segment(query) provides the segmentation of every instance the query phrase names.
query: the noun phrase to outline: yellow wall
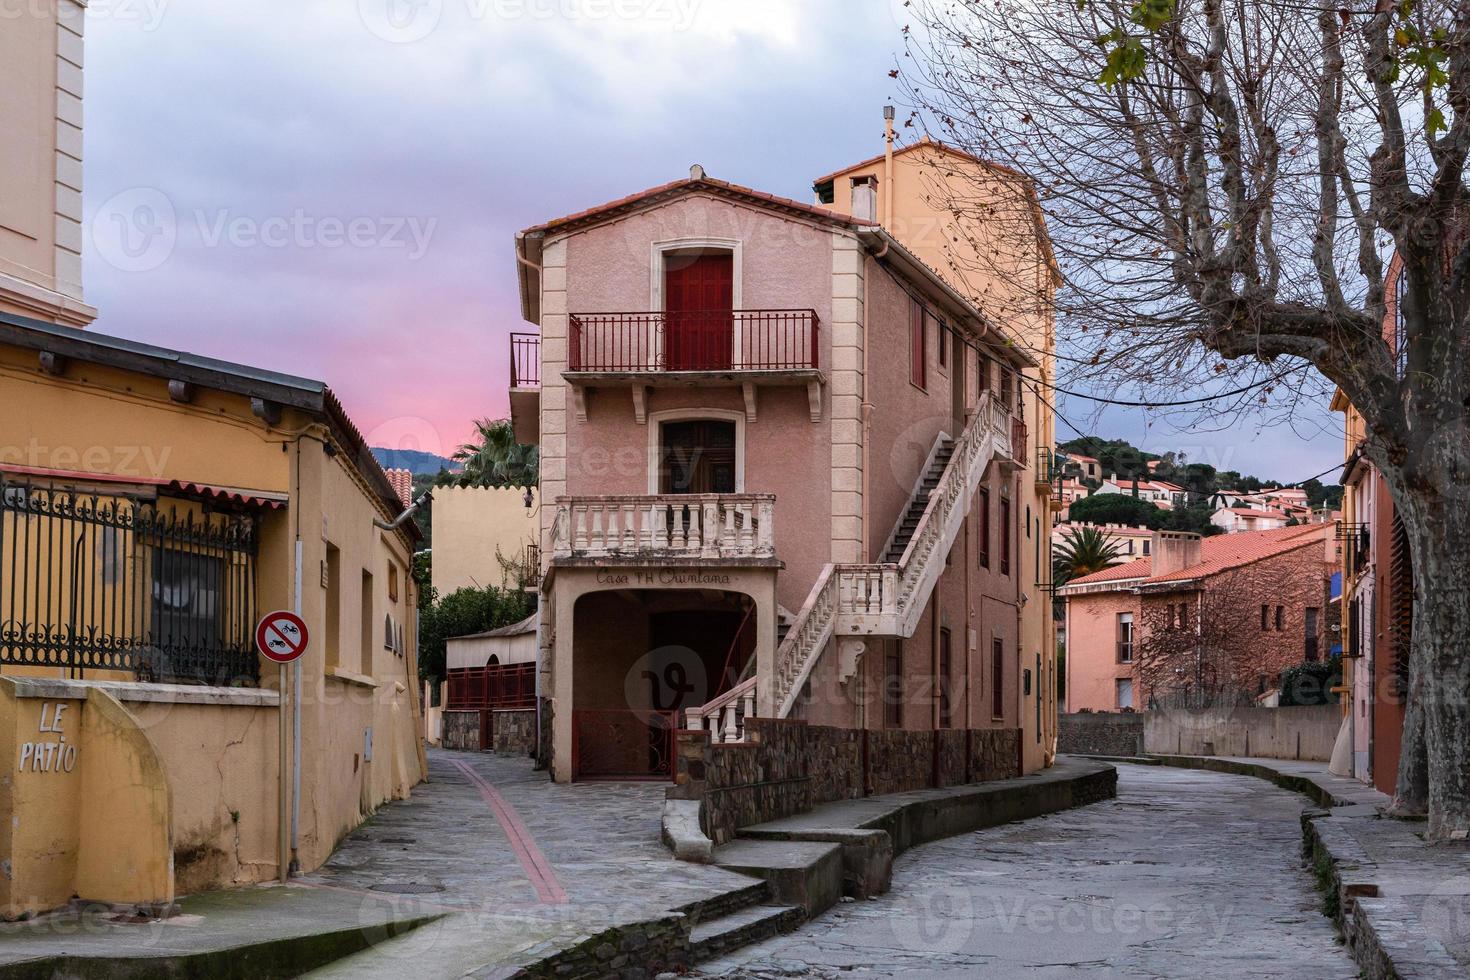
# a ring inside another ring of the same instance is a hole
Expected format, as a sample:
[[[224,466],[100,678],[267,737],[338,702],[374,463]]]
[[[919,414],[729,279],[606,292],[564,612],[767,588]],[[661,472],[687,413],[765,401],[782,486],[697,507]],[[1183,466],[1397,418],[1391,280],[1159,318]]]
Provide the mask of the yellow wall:
[[[431,505],[433,526],[432,585],[440,597],[464,587],[501,586],[505,581],[505,573],[496,557],[497,551],[508,560],[520,560],[527,545],[534,545],[538,534],[537,508],[526,509],[520,488],[443,487],[435,489]]]
[[[8,919],[66,903],[72,896],[121,903],[169,902],[174,897],[169,822],[169,786],[152,741],[122,704],[100,688],[64,691],[74,696],[21,696],[15,681],[0,677],[0,742],[9,753],[1,782],[0,813],[6,832],[0,835],[10,873],[0,877],[0,918]]]

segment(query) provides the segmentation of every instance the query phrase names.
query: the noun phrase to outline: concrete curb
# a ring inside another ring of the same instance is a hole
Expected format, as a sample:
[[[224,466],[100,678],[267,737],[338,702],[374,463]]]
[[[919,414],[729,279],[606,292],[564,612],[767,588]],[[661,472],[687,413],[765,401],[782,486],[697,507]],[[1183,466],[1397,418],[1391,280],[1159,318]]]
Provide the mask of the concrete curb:
[[[43,956],[0,966],[0,980],[51,980],[58,977],[80,980],[143,980],[147,978],[190,978],[204,976],[245,980],[295,977],[408,933],[443,917],[443,912],[431,915],[393,920],[372,926],[334,930],[218,949],[154,956],[91,956],[68,954]]]
[[[1110,764],[1064,758],[1049,769],[1005,780],[833,802],[800,815],[741,828],[739,840],[715,849],[715,864],[772,881],[783,900],[803,905],[812,918],[834,905],[842,895],[862,899],[887,891],[894,858],[913,846],[1010,822],[1028,819],[1116,797],[1117,772]],[[833,882],[834,868],[840,869],[840,882]]]
[[[1305,775],[1280,771],[1269,760],[1251,761],[1205,757],[1152,754],[1138,759],[1113,758],[1109,761],[1213,771],[1262,778],[1282,788],[1302,794],[1324,809],[1305,811],[1302,816],[1303,853],[1324,899],[1323,914],[1333,919],[1363,977],[1373,980],[1460,975],[1462,969],[1441,943],[1411,926],[1413,910],[1403,907],[1403,900],[1379,896],[1379,868],[1340,821],[1385,819],[1377,807],[1354,801]]]

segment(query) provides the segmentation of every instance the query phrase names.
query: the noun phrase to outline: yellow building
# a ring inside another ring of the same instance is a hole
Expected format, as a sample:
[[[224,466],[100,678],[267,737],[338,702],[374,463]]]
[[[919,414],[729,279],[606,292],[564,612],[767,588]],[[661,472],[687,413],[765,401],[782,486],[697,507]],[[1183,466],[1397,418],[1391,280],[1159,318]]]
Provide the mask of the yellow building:
[[[1026,770],[1051,762],[1056,732],[1056,638],[1048,592],[1039,587],[1050,581],[1051,447],[1055,437],[1051,387],[1055,374],[1054,298],[1059,276],[1031,178],[927,138],[903,148],[895,145],[889,106],[885,153],[817,179],[813,185],[817,203],[841,213],[877,222],[980,309],[995,330],[1015,337],[1035,366],[1023,368],[1021,407],[1029,451],[1022,480],[1021,582],[1035,587],[1023,589],[1019,618],[1022,668],[1035,669],[1040,689],[1027,697],[1022,710],[1037,717],[1036,738],[1025,738]]]
[[[415,532],[409,520],[389,529],[403,507],[330,390],[324,384],[0,313],[0,550],[0,741],[11,742],[6,794],[0,796],[0,855],[12,872],[0,880],[0,913],[9,917],[62,904],[72,896],[118,902],[163,902],[182,892],[275,878],[294,860],[304,870],[322,864],[340,838],[384,801],[404,797],[425,773],[417,686],[415,598],[409,569]],[[279,667],[256,654],[252,632],[263,611],[299,608],[311,638],[301,664],[299,813],[296,845],[291,841],[293,688]]]

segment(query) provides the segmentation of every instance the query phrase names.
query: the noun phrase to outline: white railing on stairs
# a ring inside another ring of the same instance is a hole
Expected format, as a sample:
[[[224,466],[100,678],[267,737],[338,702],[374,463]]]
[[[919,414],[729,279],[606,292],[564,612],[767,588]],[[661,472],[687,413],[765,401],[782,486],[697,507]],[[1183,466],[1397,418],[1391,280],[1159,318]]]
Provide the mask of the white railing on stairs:
[[[834,635],[912,635],[944,566],[944,558],[957,537],[985,468],[995,459],[1014,461],[1011,437],[1011,414],[986,391],[959,438],[899,563],[826,564],[786,636],[776,650],[773,684],[775,718],[788,717],[813,667]],[[744,718],[755,717],[758,677],[752,677],[706,705],[686,711],[689,728],[710,731],[714,740],[723,743],[745,741]],[[917,479],[925,479],[927,466]]]
[[[1010,413],[986,392],[957,441],[949,462],[930,495],[925,510],[898,564],[829,565],[818,579],[789,634],[777,650],[774,685],[775,718],[788,716],[820,654],[833,635],[912,635],[944,566],[944,557],[958,535],[980,479],[992,458],[1011,456]]]
[[[708,731],[715,743],[732,743],[744,741],[744,719],[756,715],[756,693],[757,677],[751,677],[734,686],[728,691],[703,706],[686,710],[687,728],[697,731]]]

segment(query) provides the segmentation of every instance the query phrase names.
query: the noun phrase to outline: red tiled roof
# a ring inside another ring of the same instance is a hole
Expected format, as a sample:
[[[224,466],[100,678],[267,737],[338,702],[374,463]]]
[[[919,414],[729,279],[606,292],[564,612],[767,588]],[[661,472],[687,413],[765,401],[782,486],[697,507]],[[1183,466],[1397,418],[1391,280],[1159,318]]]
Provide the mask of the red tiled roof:
[[[1318,524],[1212,536],[1201,539],[1201,561],[1171,573],[1157,576],[1152,575],[1152,557],[1147,557],[1072,580],[1067,585],[1083,585],[1119,581],[1142,580],[1147,584],[1196,579],[1248,564],[1305,546],[1319,543],[1327,525]]]
[[[413,490],[413,475],[411,471],[405,468],[389,468],[384,471],[393,489],[405,506],[412,504]]]
[[[631,209],[651,199],[669,197],[688,192],[703,190],[719,196],[739,197],[765,206],[797,212],[803,216],[834,224],[855,227],[877,227],[877,223],[861,219],[825,208],[803,203],[746,187],[706,176],[678,180],[641,191],[625,197],[530,227],[521,232],[522,236],[546,232],[566,226],[593,222],[614,213]]]

